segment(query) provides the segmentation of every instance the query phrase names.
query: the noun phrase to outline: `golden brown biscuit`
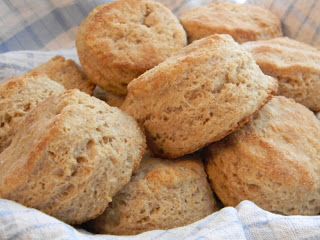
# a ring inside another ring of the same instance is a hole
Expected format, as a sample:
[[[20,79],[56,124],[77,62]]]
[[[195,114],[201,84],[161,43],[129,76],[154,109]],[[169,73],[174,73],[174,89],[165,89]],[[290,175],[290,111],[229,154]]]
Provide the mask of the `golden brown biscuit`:
[[[41,102],[50,96],[56,94],[61,94],[64,90],[63,86],[53,81],[45,76],[21,76],[23,77],[14,78],[4,83],[0,84],[0,153],[8,146],[9,146],[16,130],[16,129],[21,127],[20,123],[27,113],[37,106]]]
[[[257,6],[246,4],[239,4],[223,2],[224,3],[212,3],[207,6],[205,6],[193,9],[183,14],[180,19],[182,24],[187,32],[189,41],[191,42],[198,39],[214,34],[229,34],[238,42],[243,43],[241,42],[267,39],[282,36],[281,25],[279,18],[277,17],[268,10]]]
[[[276,80],[263,74],[250,54],[243,49],[228,35],[211,35],[213,36],[196,41],[182,50],[179,54],[169,58],[165,61],[133,81],[128,86],[128,94],[121,108],[136,118],[144,128],[148,139],[149,147],[159,155],[171,158],[175,158],[194,152],[211,143],[221,139],[235,130],[249,120],[250,116],[260,108],[270,97],[277,87]]]
[[[78,89],[88,94],[92,95],[94,90],[95,86],[94,84],[89,82],[87,77],[77,64],[71,59],[66,60],[63,56],[56,56],[47,62],[41,65],[27,73],[27,75],[31,75],[44,74],[53,80],[63,85],[67,89]]]
[[[184,30],[175,16],[165,7],[161,4],[150,0],[120,0],[100,6],[91,12],[87,18],[81,25],[77,37],[76,45],[81,64],[91,80],[105,90],[118,94],[125,95],[127,91],[126,87],[129,82],[182,48],[186,45],[186,35]]]
[[[263,41],[249,42],[242,45],[251,52],[257,63],[265,74],[272,76],[278,79],[279,83],[279,90],[278,94],[291,98],[314,111],[320,111],[320,51],[313,47],[286,37]]]
[[[89,226],[96,232],[118,235],[131,235],[155,229],[168,229],[186,225],[192,223],[205,217],[218,209],[212,194],[203,165],[200,159],[196,157],[189,157],[173,161],[151,158],[147,158],[142,161],[141,167],[131,180],[114,198],[110,205],[103,214],[96,219],[90,222]]]
[[[50,97],[29,113],[23,121],[19,130],[14,137],[11,145],[0,154],[0,196],[40,210],[70,224],[79,224],[94,218],[103,213],[111,199],[123,186],[129,182],[133,169],[137,169],[145,148],[145,140],[143,135],[134,119],[116,108],[111,107],[97,99],[77,90],[68,90],[63,94],[56,96]]]
[[[243,200],[250,200],[269,211],[290,215],[294,214],[317,215],[320,211],[320,140],[320,125],[313,113],[302,105],[284,97],[278,96],[269,101],[258,113],[253,121],[243,128],[220,142],[209,146],[209,161],[207,167],[207,172],[213,188],[225,206],[235,206]]]

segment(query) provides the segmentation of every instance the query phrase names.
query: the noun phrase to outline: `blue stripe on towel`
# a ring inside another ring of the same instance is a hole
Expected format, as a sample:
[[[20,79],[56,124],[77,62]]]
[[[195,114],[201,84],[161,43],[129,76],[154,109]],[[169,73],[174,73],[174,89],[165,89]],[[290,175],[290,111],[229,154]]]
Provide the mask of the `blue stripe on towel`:
[[[83,19],[85,18],[95,5],[91,3],[80,2],[61,8],[55,9],[48,14],[37,20],[7,40],[0,44],[0,52],[4,52],[8,51],[12,49],[19,50],[30,49],[30,50],[42,48],[51,41],[58,37],[59,35],[80,24]],[[10,3],[11,8],[15,8]],[[14,11],[18,11],[16,8]],[[18,38],[21,41],[17,41]]]

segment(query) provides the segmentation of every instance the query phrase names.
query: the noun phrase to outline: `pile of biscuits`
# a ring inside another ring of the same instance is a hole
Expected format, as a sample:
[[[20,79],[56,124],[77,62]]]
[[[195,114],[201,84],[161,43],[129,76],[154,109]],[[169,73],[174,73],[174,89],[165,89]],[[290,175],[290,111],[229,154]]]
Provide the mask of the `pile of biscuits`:
[[[313,47],[282,36],[280,20],[269,11],[256,6],[225,3],[215,3],[186,12],[179,19],[168,9],[161,4],[150,0],[120,0],[97,7],[92,11],[79,28],[76,45],[81,67],[71,60],[56,57],[24,75],[11,79],[0,86],[0,196],[40,210],[72,225],[79,225],[93,232],[120,235],[137,234],[149,230],[174,228],[195,222],[226,206],[235,206],[243,200],[250,200],[266,210],[287,215],[316,215],[320,213],[320,122],[315,115],[320,109],[320,51]]]

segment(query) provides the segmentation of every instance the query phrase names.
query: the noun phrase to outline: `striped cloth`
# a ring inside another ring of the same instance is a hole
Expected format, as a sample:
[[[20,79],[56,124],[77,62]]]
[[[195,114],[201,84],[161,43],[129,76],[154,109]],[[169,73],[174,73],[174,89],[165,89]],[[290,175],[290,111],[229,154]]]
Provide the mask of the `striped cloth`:
[[[261,209],[251,202],[245,201],[235,208],[227,207],[199,221],[188,226],[169,230],[161,230],[144,233],[136,236],[124,237],[101,235],[92,235],[82,230],[76,229],[64,223],[41,212],[4,199],[0,199],[0,239],[5,240],[54,239],[65,240],[69,239],[82,240],[95,240],[128,239],[144,240],[151,239],[155,240],[190,239],[202,240],[207,239],[229,239],[240,240],[245,239],[260,240],[287,239],[320,240],[320,216],[311,217],[295,216],[287,217],[270,213]],[[0,0],[0,7],[0,58],[0,82],[29,70],[56,55],[60,55],[77,60],[77,56],[73,47],[77,27],[81,21],[95,6],[108,1],[101,0]],[[285,34],[320,48],[320,0],[247,0],[251,3],[264,5],[280,17],[282,21]],[[212,0],[181,0],[181,7],[173,7],[177,14],[200,4],[206,4]],[[170,4],[171,0],[163,0],[164,3]],[[56,50],[54,51],[31,51],[33,50]],[[25,51],[11,52],[17,50],[29,50]],[[238,2],[246,2],[242,0],[234,0]],[[68,48],[68,50],[57,50]]]
[[[147,232],[134,236],[122,236],[94,235],[82,230],[77,230],[68,225],[37,210],[31,209],[7,200],[0,200],[0,240],[47,240],[51,239],[62,240],[174,240],[178,239],[193,240],[282,240],[320,240],[320,216],[313,217],[299,216],[294,216],[286,217],[270,213],[259,208],[250,201],[244,201],[235,208],[227,207],[199,221],[187,226],[169,230],[159,230]]]
[[[96,6],[111,1],[109,0],[19,0],[0,0],[0,53],[3,52],[19,50],[55,50],[73,47],[77,28],[84,17]],[[265,6],[281,18],[285,35],[313,45],[320,48],[320,17],[318,17],[320,10],[320,0],[249,0],[246,2]],[[172,0],[161,0],[163,3],[168,5],[178,14],[191,8],[204,4],[207,4],[213,0],[184,0],[176,7]],[[245,0],[232,0],[236,2],[245,2]]]
[[[106,0],[86,0],[84,1],[76,0],[0,0],[0,52],[4,52],[18,50],[55,50],[68,48],[74,46],[74,41],[77,27],[93,8],[101,4],[110,1]]]

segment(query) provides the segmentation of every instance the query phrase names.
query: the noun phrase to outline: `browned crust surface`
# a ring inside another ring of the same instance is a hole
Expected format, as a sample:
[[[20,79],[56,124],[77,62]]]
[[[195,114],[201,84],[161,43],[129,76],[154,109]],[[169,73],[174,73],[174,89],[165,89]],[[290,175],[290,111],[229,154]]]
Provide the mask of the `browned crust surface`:
[[[269,39],[282,36],[281,25],[279,18],[266,9],[257,6],[246,4],[225,3],[214,3],[201,7],[189,10],[183,14],[180,19],[188,34],[189,41],[193,41],[214,34],[229,34],[238,42],[242,43],[242,42],[258,40]]]

